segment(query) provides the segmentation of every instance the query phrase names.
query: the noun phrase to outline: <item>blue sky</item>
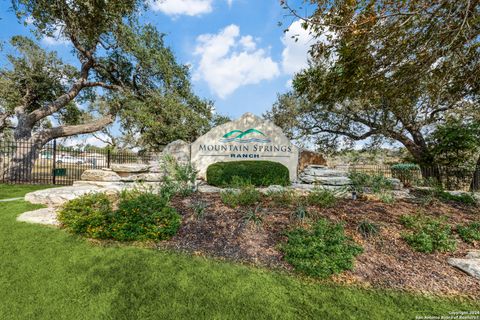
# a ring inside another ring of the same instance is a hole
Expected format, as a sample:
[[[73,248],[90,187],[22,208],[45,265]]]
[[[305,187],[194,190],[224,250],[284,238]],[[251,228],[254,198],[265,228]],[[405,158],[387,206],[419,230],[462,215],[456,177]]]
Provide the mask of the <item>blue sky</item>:
[[[179,62],[190,65],[194,90],[200,96],[214,101],[217,112],[236,118],[245,112],[250,112],[260,115],[270,108],[278,93],[286,92],[291,76],[306,66],[308,49],[312,42],[307,32],[300,28],[300,23],[287,15],[277,0],[152,0],[148,11],[143,14],[141,18],[144,22],[152,23],[162,32],[166,34],[165,41],[175,54]],[[0,5],[2,14],[0,22],[0,39],[3,43],[16,34],[31,35],[26,27],[18,21],[10,8],[10,1],[2,1]],[[56,38],[44,39],[39,42],[47,49],[57,51],[65,61],[73,61],[68,42]],[[284,34],[283,29],[292,24],[290,33]],[[298,43],[290,38],[291,35],[299,35]],[[284,26],[278,26],[278,22],[282,22]]]

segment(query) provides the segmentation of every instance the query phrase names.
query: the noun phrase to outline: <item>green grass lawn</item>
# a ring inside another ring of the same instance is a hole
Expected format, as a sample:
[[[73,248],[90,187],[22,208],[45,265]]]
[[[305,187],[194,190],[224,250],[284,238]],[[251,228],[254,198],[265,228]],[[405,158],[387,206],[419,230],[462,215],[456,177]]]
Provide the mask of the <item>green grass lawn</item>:
[[[22,201],[0,203],[0,319],[228,319],[412,319],[420,315],[447,315],[449,311],[468,310],[480,310],[480,305],[465,301],[429,298],[401,293],[360,289],[310,281],[271,271],[181,254],[129,246],[103,247],[55,228],[16,222],[15,218],[19,213],[39,207]]]
[[[24,185],[4,184],[0,184],[0,200],[3,199],[13,198],[20,197],[24,196],[26,193],[42,189],[54,187],[55,186],[49,185]]]

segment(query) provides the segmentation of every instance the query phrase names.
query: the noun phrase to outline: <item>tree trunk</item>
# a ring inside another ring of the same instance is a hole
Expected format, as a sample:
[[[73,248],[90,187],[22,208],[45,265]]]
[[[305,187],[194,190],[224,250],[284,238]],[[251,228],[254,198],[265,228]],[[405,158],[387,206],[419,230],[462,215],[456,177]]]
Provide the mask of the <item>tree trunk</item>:
[[[14,151],[7,170],[7,180],[11,182],[32,182],[32,174],[35,162],[38,157],[43,144],[39,142],[32,141],[30,140],[22,140],[16,141],[16,148]]]
[[[32,134],[32,128],[27,125],[20,125],[24,118],[21,118],[14,132],[15,144],[16,149],[14,151],[8,167],[6,176],[9,181],[14,182],[32,182],[32,172],[36,161],[43,146],[53,139],[95,132],[102,129],[114,121],[114,116],[108,115],[85,124],[66,126],[61,126],[43,130],[39,132]]]
[[[480,189],[480,157],[479,155],[476,165],[475,170],[473,174],[472,180],[470,186],[470,191],[479,191]]]

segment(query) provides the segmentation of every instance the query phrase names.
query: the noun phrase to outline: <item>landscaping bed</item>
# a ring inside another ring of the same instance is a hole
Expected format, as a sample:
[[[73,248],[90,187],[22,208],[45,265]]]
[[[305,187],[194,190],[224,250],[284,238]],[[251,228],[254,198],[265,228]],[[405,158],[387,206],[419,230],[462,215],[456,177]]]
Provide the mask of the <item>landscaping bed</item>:
[[[448,257],[464,257],[468,249],[479,249],[477,244],[467,244],[458,238],[456,251],[443,253],[438,252],[429,254],[415,251],[401,238],[406,229],[400,222],[400,216],[420,214],[432,218],[445,217],[447,223],[453,226],[478,220],[478,208],[456,203],[445,203],[438,200],[423,206],[416,198],[388,204],[373,200],[341,200],[331,208],[307,207],[311,221],[323,217],[331,221],[344,223],[346,233],[364,248],[363,253],[356,257],[354,270],[333,276],[334,281],[342,283],[354,283],[359,285],[380,288],[392,288],[418,292],[425,292],[444,295],[460,295],[474,297],[480,296],[480,282],[474,278],[447,264]],[[286,270],[292,270],[291,266],[282,259],[283,255],[277,245],[286,241],[285,232],[296,226],[306,225],[310,220],[300,220],[295,217],[295,206],[279,206],[264,198],[259,206],[230,208],[223,204],[219,194],[196,194],[185,198],[175,197],[172,201],[172,205],[182,215],[182,224],[178,232],[172,239],[156,244],[161,248],[167,247],[187,251],[196,255],[205,255]],[[378,234],[365,239],[358,230],[358,226],[363,221],[368,221],[380,227]],[[254,210],[262,221],[249,221],[248,217]],[[200,217],[195,208],[200,202],[205,207]]]

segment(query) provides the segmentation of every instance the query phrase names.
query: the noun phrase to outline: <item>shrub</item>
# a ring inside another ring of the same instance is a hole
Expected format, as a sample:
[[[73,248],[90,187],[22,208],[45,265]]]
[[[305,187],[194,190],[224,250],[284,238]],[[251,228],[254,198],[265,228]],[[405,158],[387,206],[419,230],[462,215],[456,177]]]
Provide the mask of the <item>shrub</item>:
[[[104,239],[113,239],[121,241],[144,240],[166,240],[176,233],[180,225],[180,216],[174,209],[168,206],[168,200],[150,192],[142,193],[138,191],[128,191],[121,194],[117,210],[112,210],[111,203],[105,194],[88,194],[66,203],[59,214],[59,219],[66,228],[71,232],[93,238]]]
[[[362,221],[358,224],[357,229],[364,238],[367,238],[375,236],[380,232],[380,226],[376,224],[367,220]]]
[[[256,204],[257,202],[261,200],[261,195],[259,191],[255,189],[255,187],[251,185],[247,185],[237,190],[229,189],[221,192],[220,194],[222,202],[226,205],[230,207],[234,208],[238,206],[248,206]]]
[[[415,181],[420,168],[417,164],[409,163],[398,163],[400,164],[395,164],[391,166],[391,170],[392,174],[393,177],[399,179],[404,185],[408,187],[412,185]]]
[[[90,193],[92,194],[87,194],[65,203],[58,215],[58,219],[67,230],[74,233],[94,238],[108,238],[109,236],[108,225],[111,221],[113,214],[112,206],[110,201],[106,194],[102,193]]]
[[[468,243],[472,243],[475,241],[480,241],[480,222],[474,222],[464,226],[460,225],[457,226],[457,232],[463,241],[467,242]]]
[[[118,208],[114,213],[113,222],[111,225],[111,237],[117,240],[123,241],[142,240],[165,240],[175,235],[180,226],[181,218],[174,208],[168,206],[167,200],[152,193],[143,193],[131,196],[128,192],[122,195]]]
[[[393,193],[392,192],[384,191],[377,194],[380,201],[387,204],[392,204],[395,202],[395,198]]]
[[[335,192],[329,189],[316,187],[308,194],[307,199],[307,201],[309,205],[316,205],[325,208],[329,208],[335,206],[338,201],[337,197]]]
[[[362,193],[366,191],[370,191],[374,193],[380,193],[389,190],[393,189],[393,185],[392,182],[381,174],[369,174],[361,172],[353,171],[349,173],[349,177],[351,181],[353,190]]]
[[[436,192],[436,196],[441,200],[445,202],[456,202],[471,206],[476,206],[477,202],[474,196],[470,194],[466,193],[456,194],[452,194],[443,190],[439,190]]]
[[[446,223],[445,219],[440,219],[428,218],[420,216],[407,215],[400,217],[400,221],[406,228],[411,230],[410,232],[402,234],[402,238],[415,250],[420,252],[431,253],[438,251],[442,252],[455,251],[456,247],[456,242],[452,234],[451,227]]]
[[[312,276],[325,277],[353,268],[354,258],[363,251],[361,247],[355,244],[352,239],[346,236],[342,225],[332,223],[325,219],[320,219],[313,225],[311,229],[299,228],[293,230],[287,233],[288,241],[280,246],[280,248],[284,254],[285,260],[293,266],[296,271]]]
[[[170,155],[165,155],[163,158],[163,169],[165,173],[164,184],[170,191],[174,193],[170,195],[179,194],[182,196],[187,196],[191,194],[195,191],[195,184],[196,178],[198,171],[189,163],[184,164],[178,163],[174,157]]]
[[[231,187],[233,177],[237,176],[249,181],[252,185],[259,186],[280,185],[285,186],[290,184],[288,168],[281,164],[276,162],[266,161],[255,161],[242,161],[220,162],[210,165],[207,169],[207,180],[210,185],[224,187]]]
[[[282,190],[280,191],[272,191],[267,193],[268,198],[276,205],[282,207],[287,207],[293,204],[297,200],[297,196],[293,190]]]

